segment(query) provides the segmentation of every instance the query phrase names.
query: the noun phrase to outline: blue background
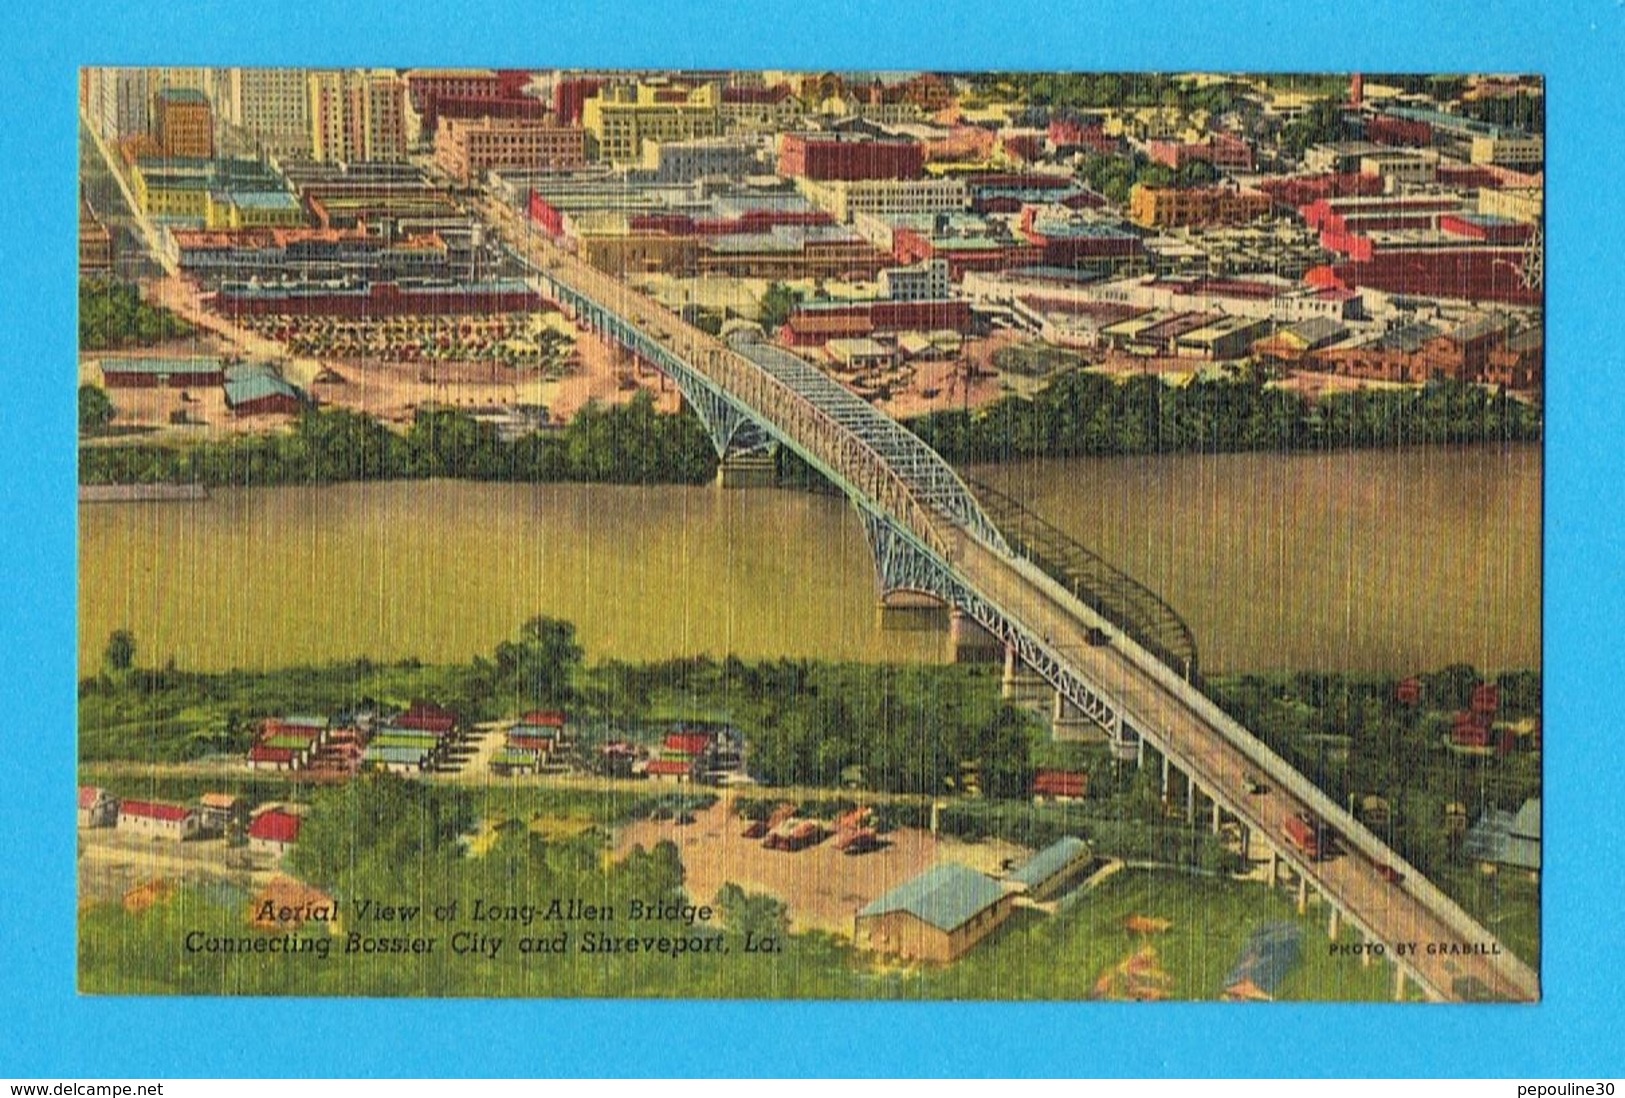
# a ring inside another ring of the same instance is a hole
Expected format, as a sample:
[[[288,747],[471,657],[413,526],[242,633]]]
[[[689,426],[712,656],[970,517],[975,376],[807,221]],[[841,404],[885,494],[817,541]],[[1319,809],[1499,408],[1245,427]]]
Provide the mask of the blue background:
[[[306,5],[172,2],[164,12],[98,0],[12,16],[0,45],[0,232],[5,388],[0,398],[0,526],[4,715],[0,722],[0,1076],[1012,1074],[1053,1075],[1594,1076],[1622,1071],[1621,742],[1613,701],[1620,680],[1621,392],[1617,282],[1620,250],[1623,5],[1610,3],[1478,3],[1459,10],[1392,3],[1081,4],[1077,7],[914,0],[884,5],[781,3],[550,4],[542,0],[430,5],[408,16],[377,0]],[[435,65],[1298,71],[1534,71],[1548,76],[1549,291],[1546,624],[1545,1001],[1537,1007],[1297,1007],[758,1003],[154,1000],[78,998],[74,990],[74,836],[68,804],[74,766],[75,590],[74,423],[76,68],[85,64]]]

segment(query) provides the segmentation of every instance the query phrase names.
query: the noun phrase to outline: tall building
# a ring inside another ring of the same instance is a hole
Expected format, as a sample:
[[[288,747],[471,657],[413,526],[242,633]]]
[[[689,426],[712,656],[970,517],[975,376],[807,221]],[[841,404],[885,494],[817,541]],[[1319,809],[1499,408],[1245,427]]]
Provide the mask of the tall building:
[[[459,183],[466,184],[493,168],[566,168],[582,166],[585,162],[584,132],[578,127],[554,125],[546,121],[486,118],[469,121],[452,118],[440,119],[435,138],[435,157],[437,165]]]
[[[214,154],[213,114],[207,96],[201,91],[191,88],[167,88],[158,92],[154,98],[154,134],[163,157],[171,158],[211,159]]]
[[[367,72],[347,71],[317,71],[308,74],[308,85],[312,158],[321,162],[404,161],[407,149],[405,84],[396,73],[384,71]]]
[[[92,111],[94,120],[102,136],[113,141],[148,133],[150,129],[150,91],[149,70],[136,68],[103,68],[95,71],[92,81]]]
[[[306,159],[312,152],[311,100],[307,71],[289,68],[231,68],[229,72],[229,94],[225,97],[221,112],[228,122],[250,135],[266,150],[280,156]]]
[[[634,165],[641,160],[644,141],[683,141],[721,135],[720,101],[717,86],[709,83],[691,87],[668,83],[646,82],[633,85],[622,84],[608,87],[582,103],[582,122],[599,159],[618,165]]]

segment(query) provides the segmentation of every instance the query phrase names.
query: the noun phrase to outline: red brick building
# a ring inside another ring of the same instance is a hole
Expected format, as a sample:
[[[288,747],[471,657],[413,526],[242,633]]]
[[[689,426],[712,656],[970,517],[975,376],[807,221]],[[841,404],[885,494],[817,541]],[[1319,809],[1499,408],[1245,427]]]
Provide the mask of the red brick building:
[[[779,175],[813,180],[918,179],[923,175],[925,149],[914,141],[878,139],[864,135],[840,134],[790,134],[781,137]]]

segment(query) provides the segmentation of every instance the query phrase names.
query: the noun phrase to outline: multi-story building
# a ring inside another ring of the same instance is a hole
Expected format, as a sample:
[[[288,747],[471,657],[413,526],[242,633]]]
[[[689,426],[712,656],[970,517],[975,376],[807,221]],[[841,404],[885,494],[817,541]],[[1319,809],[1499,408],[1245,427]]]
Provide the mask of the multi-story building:
[[[229,93],[225,98],[224,114],[228,122],[254,138],[262,148],[278,157],[308,159],[312,151],[311,101],[308,74],[305,70],[288,68],[231,68],[228,74]]]
[[[903,301],[933,300],[947,298],[951,288],[949,264],[945,259],[931,259],[915,266],[886,268],[879,273],[879,281],[882,296],[890,300]]]
[[[203,92],[190,88],[165,88],[154,97],[154,130],[159,149],[164,157],[208,159],[214,156],[213,113],[208,99]]]
[[[1189,188],[1158,188],[1135,184],[1130,195],[1129,217],[1134,224],[1149,228],[1240,224],[1267,216],[1271,210],[1271,198],[1262,192],[1224,187]]]
[[[689,183],[705,177],[738,177],[753,174],[761,168],[756,147],[748,141],[730,138],[708,138],[689,141],[646,141],[643,149],[642,172],[655,183]]]
[[[466,185],[493,168],[574,168],[585,164],[585,135],[582,129],[539,120],[485,118],[477,120],[443,118],[437,129],[435,139],[435,159],[438,166],[456,181]]]
[[[1526,223],[1538,223],[1543,218],[1543,191],[1538,188],[1507,188],[1501,189],[1483,188],[1478,193],[1478,212],[1488,216],[1500,216]]]
[[[730,86],[722,89],[720,95],[720,111],[725,131],[732,133],[776,133],[794,125],[803,116],[803,106],[787,85],[779,84],[769,87]]]
[[[1544,142],[1541,136],[1504,134],[1497,136],[1474,136],[1470,148],[1470,161],[1475,164],[1487,164],[1524,169],[1540,167],[1544,160]]]
[[[916,141],[879,139],[864,133],[824,133],[808,134],[786,133],[780,140],[779,175],[816,181],[905,180],[917,179],[924,173],[925,148]]]
[[[970,205],[970,191],[963,179],[873,179],[820,181],[800,179],[797,186],[810,202],[830,213],[838,221],[849,222],[862,213],[882,218],[903,215],[944,213],[967,210]]]
[[[1390,190],[1429,185],[1435,182],[1438,166],[1438,156],[1418,152],[1385,151],[1370,153],[1360,159],[1359,174],[1380,176]]]
[[[393,72],[320,71],[308,74],[312,157],[318,161],[404,161],[407,149],[405,83]]]
[[[91,108],[97,127],[104,138],[113,141],[148,133],[150,129],[150,100],[151,86],[148,70],[143,68],[104,68],[94,70],[89,93],[92,100]]]
[[[710,83],[689,87],[673,83],[645,83],[610,85],[582,103],[582,124],[589,136],[589,154],[619,166],[639,163],[645,141],[683,141],[722,135],[718,86]]]

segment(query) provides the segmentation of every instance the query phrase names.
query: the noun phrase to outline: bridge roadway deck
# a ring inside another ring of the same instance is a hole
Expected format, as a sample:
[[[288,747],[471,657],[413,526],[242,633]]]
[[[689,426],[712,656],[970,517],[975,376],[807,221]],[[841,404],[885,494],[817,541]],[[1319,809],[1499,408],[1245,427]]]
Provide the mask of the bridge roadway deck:
[[[959,528],[946,528],[945,516],[936,515],[921,540],[1012,622],[1058,651],[1078,675],[1115,697],[1144,736],[1197,781],[1198,785],[1306,878],[1357,927],[1437,999],[1463,999],[1463,982],[1472,981],[1491,998],[1528,1001],[1538,998],[1538,976],[1510,953],[1482,954],[1473,951],[1484,946],[1505,950],[1486,930],[1479,938],[1457,928],[1475,926],[1459,912],[1447,919],[1442,910],[1453,906],[1427,881],[1408,880],[1392,885],[1380,875],[1377,858],[1345,841],[1338,856],[1313,862],[1298,855],[1285,835],[1287,820],[1316,806],[1273,779],[1260,794],[1248,794],[1248,773],[1274,776],[1285,765],[1273,759],[1261,767],[1256,748],[1239,742],[1126,653],[1124,644],[1090,645],[1087,624],[1066,601],[1018,566],[1019,562]],[[517,211],[492,201],[486,212],[510,233],[509,242],[522,256],[657,338],[669,351],[732,375],[748,360],[602,272],[542,241]],[[1336,805],[1320,804],[1318,813],[1343,835],[1356,824]],[[1415,944],[1413,955],[1395,956],[1400,943]],[[908,524],[916,528],[921,513],[916,504]]]

